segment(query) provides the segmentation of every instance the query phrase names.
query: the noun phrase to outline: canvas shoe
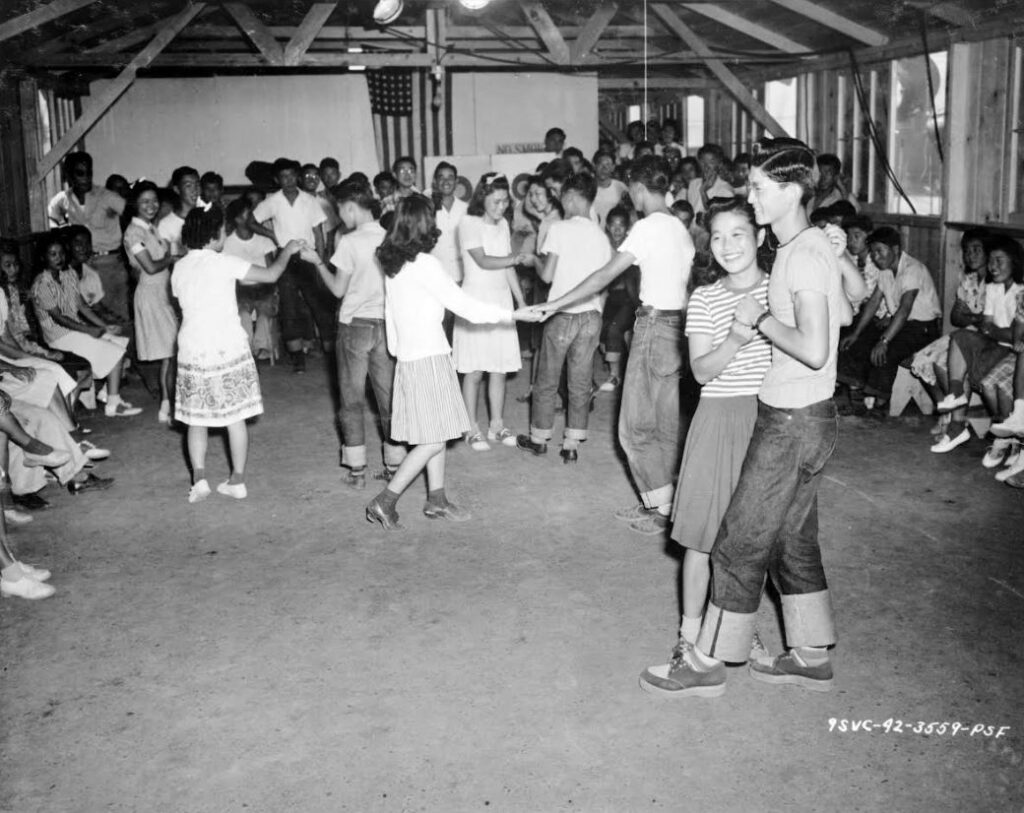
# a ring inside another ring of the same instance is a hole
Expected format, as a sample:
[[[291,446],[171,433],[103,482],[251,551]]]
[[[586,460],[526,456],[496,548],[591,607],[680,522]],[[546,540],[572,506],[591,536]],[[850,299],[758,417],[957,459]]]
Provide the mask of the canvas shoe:
[[[634,532],[646,535],[655,535],[660,534],[667,530],[670,524],[670,517],[662,514],[655,510],[650,512],[643,518],[630,523],[629,528]]]
[[[633,504],[626,508],[617,510],[614,514],[614,518],[630,523],[647,517],[654,509],[649,509],[641,504]]]
[[[1005,467],[995,474],[995,480],[1002,482],[1007,482],[1024,471],[1024,449],[1007,459]]]
[[[16,579],[0,577],[0,594],[4,597],[17,597],[32,600],[42,599],[52,596],[55,592],[55,587],[36,580],[26,575],[22,575]]]
[[[934,453],[946,453],[967,442],[970,438],[970,434],[969,429],[965,427],[959,434],[951,438],[949,434],[943,434],[935,444],[930,447],[930,451]]]
[[[45,582],[51,578],[51,573],[48,569],[40,568],[21,562],[15,562],[22,572],[30,578],[40,582]]]
[[[493,442],[498,442],[505,446],[512,447],[516,447],[517,443],[517,435],[507,428],[504,427],[497,431],[488,430],[487,439]]]
[[[724,664],[720,663],[710,670],[704,671],[697,668],[692,644],[680,639],[669,663],[650,666],[641,673],[639,680],[640,687],[646,692],[664,697],[719,697],[726,691],[726,670]]]
[[[188,499],[188,503],[196,503],[204,500],[212,494],[207,479],[201,479],[194,484],[189,490]]]
[[[1004,438],[1015,436],[1024,437],[1024,415],[1016,411],[1003,421],[990,425],[990,431],[995,437]]]
[[[106,417],[128,417],[137,415],[141,413],[142,409],[134,406],[117,396],[109,398],[103,411]]]
[[[774,684],[784,684],[797,685],[813,691],[826,692],[831,690],[833,683],[833,673],[830,661],[816,666],[810,666],[803,661],[797,651],[792,650],[767,661],[750,661],[747,666],[751,677],[762,682]]]
[[[998,437],[987,450],[985,455],[982,460],[982,466],[986,468],[995,468],[1003,464],[1011,452],[1014,442],[1011,438]]]
[[[245,483],[230,484],[227,480],[217,485],[218,493],[240,500],[247,498],[247,489]]]
[[[474,432],[467,432],[464,436],[465,443],[474,451],[482,452],[483,451],[489,451],[491,447],[484,438],[481,432],[478,430]]]
[[[969,396],[965,393],[958,395],[949,394],[940,401],[936,403],[936,411],[940,413],[949,412],[969,404]]]

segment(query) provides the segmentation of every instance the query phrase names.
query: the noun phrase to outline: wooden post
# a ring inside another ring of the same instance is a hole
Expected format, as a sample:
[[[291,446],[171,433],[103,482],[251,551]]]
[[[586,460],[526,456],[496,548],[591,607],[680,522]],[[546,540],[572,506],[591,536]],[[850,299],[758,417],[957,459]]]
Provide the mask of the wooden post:
[[[38,85],[35,79],[24,78],[19,83],[22,136],[26,173],[30,180],[28,187],[30,226],[33,232],[44,231],[47,227],[46,204],[40,182],[33,177],[41,150],[41,135],[39,129],[38,100]]]
[[[715,58],[712,51],[702,39],[679,18],[672,7],[664,3],[654,3],[650,9],[661,19],[666,26],[703,59],[708,68],[744,107],[749,110],[752,116],[776,137],[784,137],[788,135],[784,128],[773,118],[763,106],[725,65],[720,59]]]
[[[138,71],[148,66],[192,19],[204,9],[204,3],[197,3],[187,7],[170,21],[160,32],[96,97],[75,123],[39,161],[28,182],[33,186],[38,186],[45,177],[63,158],[67,153],[94,125],[109,108],[133,83]]]

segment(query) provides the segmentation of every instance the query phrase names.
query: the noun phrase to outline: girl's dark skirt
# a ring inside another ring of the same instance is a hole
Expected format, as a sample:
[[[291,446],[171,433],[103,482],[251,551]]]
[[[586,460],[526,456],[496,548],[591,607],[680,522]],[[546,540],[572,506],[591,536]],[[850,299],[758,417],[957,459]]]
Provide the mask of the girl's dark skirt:
[[[443,442],[459,437],[472,428],[463,401],[451,354],[430,356],[410,361],[399,360],[396,365],[392,402],[391,434],[392,440],[416,445]]]
[[[979,332],[962,329],[953,333],[950,340],[956,343],[966,363],[966,376],[973,386],[978,386],[983,379],[1004,359],[1013,352],[1011,348],[1005,346]]]
[[[752,395],[728,397],[701,397],[688,430],[672,514],[672,539],[684,547],[706,553],[710,552],[738,481],[757,416],[758,407],[757,396]]]

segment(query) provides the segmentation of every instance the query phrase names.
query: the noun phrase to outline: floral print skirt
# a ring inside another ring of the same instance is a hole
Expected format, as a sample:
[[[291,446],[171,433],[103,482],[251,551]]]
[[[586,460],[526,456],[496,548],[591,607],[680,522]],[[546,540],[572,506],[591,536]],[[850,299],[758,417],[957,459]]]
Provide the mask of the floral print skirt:
[[[194,354],[179,351],[175,400],[175,419],[188,425],[222,427],[262,414],[263,407],[256,365],[246,343],[235,351]]]

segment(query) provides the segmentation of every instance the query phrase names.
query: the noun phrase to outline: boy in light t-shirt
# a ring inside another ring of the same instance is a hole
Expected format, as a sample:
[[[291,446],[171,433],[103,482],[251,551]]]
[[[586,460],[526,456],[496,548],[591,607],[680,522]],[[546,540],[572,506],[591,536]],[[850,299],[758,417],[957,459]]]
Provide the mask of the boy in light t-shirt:
[[[533,387],[530,435],[517,436],[518,447],[537,455],[544,454],[552,437],[557,393],[563,364],[567,364],[568,405],[561,457],[566,464],[577,461],[579,442],[586,441],[593,374],[593,358],[597,348],[602,326],[602,304],[600,296],[595,294],[553,315],[544,325],[537,377]],[[611,247],[603,231],[589,216],[597,190],[596,181],[588,174],[571,176],[562,187],[561,198],[565,219],[551,224],[540,252],[547,258],[538,273],[542,280],[551,285],[550,296],[556,298],[572,289],[611,259]]]
[[[667,530],[685,431],[680,408],[680,385],[687,352],[683,330],[689,276],[695,252],[693,242],[685,226],[668,210],[664,198],[669,186],[669,169],[665,159],[651,155],[636,159],[630,173],[629,193],[644,217],[636,223],[611,260],[566,294],[532,307],[543,314],[560,311],[603,290],[632,265],[640,267],[640,301],[623,386],[618,436],[642,502],[617,512],[616,518],[629,522],[631,530],[645,534],[660,534]]]

